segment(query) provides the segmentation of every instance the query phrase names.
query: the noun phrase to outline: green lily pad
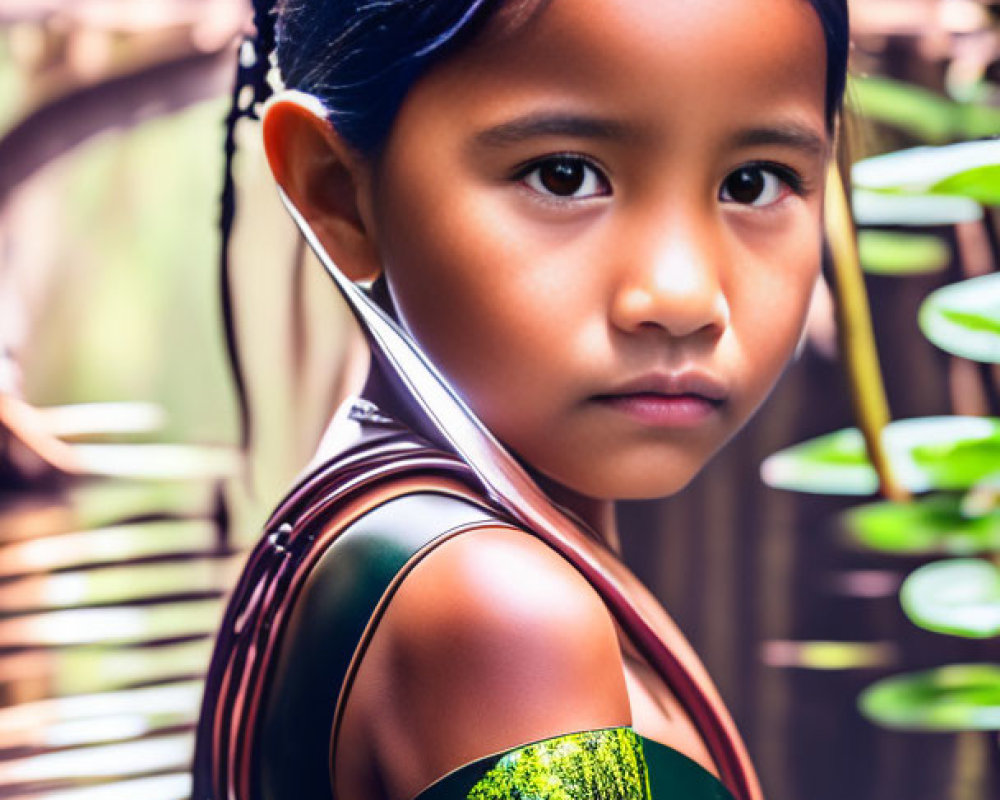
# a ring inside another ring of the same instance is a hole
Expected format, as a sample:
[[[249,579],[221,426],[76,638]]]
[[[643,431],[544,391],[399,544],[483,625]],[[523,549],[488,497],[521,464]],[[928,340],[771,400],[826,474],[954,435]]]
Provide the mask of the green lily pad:
[[[911,455],[918,470],[926,476],[931,488],[946,490],[964,490],[986,481],[995,480],[1000,462],[1000,441],[995,436],[951,442],[930,443],[913,447]]]
[[[867,119],[886,124],[909,133],[929,143],[943,144],[949,141],[975,139],[996,134],[1000,127],[1000,110],[990,106],[959,103],[915,85],[881,77],[872,76],[853,80],[847,96],[849,105]]]
[[[959,196],[977,200],[981,197],[995,198],[998,193],[996,168],[1000,163],[1000,140],[982,140],[935,147],[918,147],[877,156],[854,163],[851,173],[853,185],[857,188],[886,192],[897,192],[907,194],[935,194]]]
[[[857,428],[849,428],[789,447],[766,458],[761,464],[761,478],[768,486],[794,491],[824,494],[865,495],[876,493],[878,486],[878,478],[865,453],[863,438]]]
[[[882,680],[865,690],[859,699],[860,710],[868,719],[886,727],[915,731],[959,731],[978,730],[991,731],[1000,729],[1000,666],[991,664],[966,664],[941,667],[930,671],[897,676]]]
[[[1000,509],[974,518],[963,513],[963,499],[957,495],[943,495],[937,494],[906,503],[880,502],[855,507],[843,515],[845,528],[855,540],[868,548],[881,552],[897,554],[927,554],[940,553],[967,555],[1000,550]]]
[[[1000,205],[1000,164],[992,164],[973,168],[951,176],[940,181],[931,186],[929,191],[933,194],[967,197],[985,205]]]
[[[991,363],[1000,363],[1000,274],[995,273],[951,284],[932,293],[922,304],[918,318],[920,328],[930,341],[943,350],[973,360]]]
[[[934,632],[970,638],[989,638],[1000,634],[1000,570],[990,562],[979,559],[953,559],[929,564],[913,572],[905,581],[900,592],[900,600],[906,614],[916,625]]]
[[[1000,420],[991,418],[946,416],[900,420],[889,424],[883,431],[884,442],[896,479],[911,492],[923,492],[935,489],[966,489],[998,471],[1000,464]],[[761,477],[768,486],[795,491],[825,494],[860,495],[874,494],[878,488],[877,476],[867,457],[861,432],[854,428],[848,428],[795,445],[770,456],[761,464]]]
[[[925,234],[906,234],[891,232],[866,230],[859,233],[858,241],[861,262],[864,270],[872,274],[891,275],[922,274],[939,271],[947,267],[951,259],[951,250],[947,243],[939,237]]]
[[[856,188],[852,194],[852,211],[857,224],[868,226],[903,226],[914,227],[951,225],[963,222],[977,221],[983,218],[983,208],[976,202],[967,198],[942,195],[912,195],[890,194]]]

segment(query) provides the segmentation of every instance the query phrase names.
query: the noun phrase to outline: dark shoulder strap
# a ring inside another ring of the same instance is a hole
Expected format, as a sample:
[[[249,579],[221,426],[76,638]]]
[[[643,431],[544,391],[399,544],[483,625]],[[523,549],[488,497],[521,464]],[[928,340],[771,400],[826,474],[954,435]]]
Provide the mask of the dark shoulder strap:
[[[400,433],[365,442],[317,468],[293,488],[271,517],[260,540],[249,555],[224,614],[209,667],[197,731],[193,771],[193,800],[249,800],[263,796],[254,779],[256,740],[282,638],[297,599],[314,567],[337,538],[369,512],[400,496],[425,490],[452,496],[486,508],[467,467],[452,456],[436,451],[413,437]]]
[[[465,531],[500,522],[488,510],[448,491],[430,489],[399,496],[368,512],[331,542],[309,573],[288,618],[261,717],[253,762],[256,766],[253,783],[260,785],[263,797],[279,797],[295,786],[294,796],[302,800],[328,800],[331,796],[331,755],[341,710],[372,633],[397,587],[418,562],[442,542]]]
[[[390,435],[350,451],[315,470],[294,488],[269,521],[267,532],[251,554],[227,610],[209,670],[197,737],[194,770],[194,800],[248,800],[261,796],[252,789],[252,754],[256,725],[262,712],[262,694],[275,659],[277,640],[303,581],[338,531],[389,498],[414,489],[399,489],[409,477],[421,476],[431,482],[450,482],[463,487],[470,502],[484,502],[469,468],[452,455],[435,450],[411,435]],[[536,534],[571,562],[602,596],[610,611],[672,689],[701,732],[729,789],[741,800],[760,797],[753,769],[732,723],[718,699],[705,690],[707,678],[693,674],[688,664],[668,647],[619,588],[614,573],[622,568],[618,563],[599,563],[568,541]],[[499,520],[507,517],[502,511],[493,509]]]

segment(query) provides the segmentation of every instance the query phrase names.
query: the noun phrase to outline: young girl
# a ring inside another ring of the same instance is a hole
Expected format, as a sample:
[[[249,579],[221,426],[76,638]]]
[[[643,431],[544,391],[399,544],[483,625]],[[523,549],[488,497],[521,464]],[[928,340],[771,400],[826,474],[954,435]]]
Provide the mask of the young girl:
[[[569,0],[328,2],[300,0],[257,9],[259,101],[275,22],[277,65],[288,91],[270,100],[263,114],[265,148],[278,184],[314,246],[350,279],[370,284],[370,296],[405,332],[400,339],[356,297],[376,355],[363,397],[340,411],[322,456],[276,511],[233,596],[208,679],[195,764],[195,798],[673,798],[759,798],[761,793],[738,735],[695,655],[658,604],[618,561],[613,501],[664,496],[680,490],[763,402],[797,344],[822,255],[822,198],[847,61],[847,12],[843,0]],[[419,362],[392,349],[411,337],[455,392],[455,403]]]

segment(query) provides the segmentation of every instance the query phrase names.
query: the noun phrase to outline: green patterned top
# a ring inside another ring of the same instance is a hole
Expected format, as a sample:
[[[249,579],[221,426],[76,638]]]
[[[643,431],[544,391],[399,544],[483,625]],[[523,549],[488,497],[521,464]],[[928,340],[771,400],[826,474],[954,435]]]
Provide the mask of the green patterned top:
[[[719,780],[697,763],[671,748],[641,736],[628,726],[579,732],[555,737],[482,759],[453,771],[419,794],[415,800],[675,800],[732,800],[732,796]]]
[[[261,800],[332,800],[330,776],[330,731],[334,729],[336,704],[352,658],[377,607],[405,567],[450,532],[475,529],[480,523],[501,524],[482,507],[431,491],[406,494],[379,506],[351,525],[329,545],[311,571],[287,621],[260,721],[251,779]],[[667,746],[645,738],[626,726],[563,735],[488,756],[451,772],[420,793],[416,800],[734,800],[721,782],[697,763]]]

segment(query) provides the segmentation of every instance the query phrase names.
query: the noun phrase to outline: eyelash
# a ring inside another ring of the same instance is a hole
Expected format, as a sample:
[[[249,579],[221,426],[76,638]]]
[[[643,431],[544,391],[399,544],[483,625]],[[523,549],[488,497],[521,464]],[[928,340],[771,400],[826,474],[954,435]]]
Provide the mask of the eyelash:
[[[741,165],[727,173],[723,183],[732,175],[742,169],[757,169],[772,174],[785,184],[792,193],[801,197],[807,196],[812,189],[806,182],[802,175],[795,170],[785,165],[769,161],[752,161]]]
[[[806,196],[812,189],[806,182],[804,177],[795,170],[782,165],[769,162],[763,162],[763,168],[773,171],[776,175],[788,185],[792,192],[800,196]]]
[[[552,154],[532,161],[517,168],[511,178],[523,184],[530,175],[545,166],[561,161],[579,164],[594,174],[603,187],[603,191],[578,198],[540,191],[533,187],[527,187],[545,201],[558,204],[574,203],[611,194],[610,183],[604,171],[590,159],[577,153],[566,152]],[[750,161],[728,172],[719,190],[721,196],[726,180],[741,169],[756,169],[771,174],[787,186],[791,193],[801,197],[807,196],[811,190],[801,175],[795,170],[785,165],[769,161]],[[753,204],[737,204],[754,208]]]
[[[528,177],[533,173],[548,165],[560,162],[569,162],[580,165],[591,172],[602,187],[600,191],[578,198],[570,196],[562,196],[554,193],[544,192],[531,186],[526,187],[538,196],[542,201],[557,204],[575,203],[611,194],[610,182],[602,168],[589,158],[574,152],[565,152],[552,154],[531,161],[516,168],[511,179],[525,185]]]

